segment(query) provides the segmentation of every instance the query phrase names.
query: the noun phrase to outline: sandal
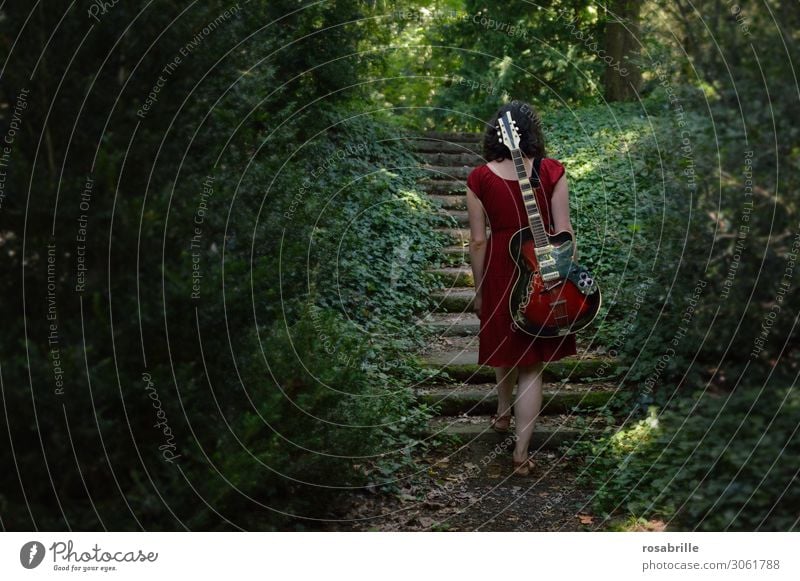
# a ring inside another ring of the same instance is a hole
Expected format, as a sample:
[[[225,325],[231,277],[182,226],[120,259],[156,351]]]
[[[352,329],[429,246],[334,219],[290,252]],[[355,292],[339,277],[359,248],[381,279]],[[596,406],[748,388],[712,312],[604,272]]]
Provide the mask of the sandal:
[[[510,428],[511,412],[503,415],[492,414],[491,418],[491,426],[493,430],[499,433],[507,433]]]
[[[512,459],[513,474],[517,476],[527,476],[535,469],[535,464],[533,458],[529,457],[527,459],[521,462],[516,462],[518,461]]]

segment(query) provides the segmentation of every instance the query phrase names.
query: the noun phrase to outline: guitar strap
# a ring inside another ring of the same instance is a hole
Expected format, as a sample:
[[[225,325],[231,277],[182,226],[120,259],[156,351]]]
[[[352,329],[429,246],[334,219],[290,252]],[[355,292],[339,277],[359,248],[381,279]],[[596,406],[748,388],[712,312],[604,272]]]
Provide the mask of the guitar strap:
[[[532,174],[531,179],[531,184],[534,190],[539,188],[541,184],[539,175],[542,158],[534,158]],[[548,206],[549,224],[549,228],[550,232],[554,232],[554,225],[552,217],[552,213]]]
[[[536,157],[538,158],[534,158],[532,175],[531,177],[532,185],[534,189],[538,188],[540,185],[539,170],[540,172],[541,158]]]

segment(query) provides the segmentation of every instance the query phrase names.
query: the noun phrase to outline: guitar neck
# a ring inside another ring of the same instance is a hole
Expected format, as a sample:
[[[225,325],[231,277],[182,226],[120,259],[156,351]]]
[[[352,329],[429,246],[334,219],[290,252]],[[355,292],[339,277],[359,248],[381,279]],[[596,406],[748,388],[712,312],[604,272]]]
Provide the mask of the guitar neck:
[[[532,186],[525,167],[520,149],[511,149],[512,159],[514,163],[523,198],[530,227],[534,237],[534,242],[536,247],[542,247],[549,244],[549,239],[545,230],[539,208],[536,200],[534,188]]]

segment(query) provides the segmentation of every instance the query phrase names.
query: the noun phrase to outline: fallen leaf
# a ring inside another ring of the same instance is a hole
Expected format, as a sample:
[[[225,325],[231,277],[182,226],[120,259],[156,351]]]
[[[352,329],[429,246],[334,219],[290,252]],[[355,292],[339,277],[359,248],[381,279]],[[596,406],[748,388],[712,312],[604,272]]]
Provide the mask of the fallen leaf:
[[[593,524],[593,517],[594,516],[590,515],[578,514],[580,515],[577,515],[579,519],[581,524]]]

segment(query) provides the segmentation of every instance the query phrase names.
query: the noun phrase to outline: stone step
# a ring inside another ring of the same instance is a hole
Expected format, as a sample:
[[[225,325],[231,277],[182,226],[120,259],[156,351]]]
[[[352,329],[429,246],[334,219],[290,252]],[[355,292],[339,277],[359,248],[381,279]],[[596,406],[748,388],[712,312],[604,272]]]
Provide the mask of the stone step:
[[[437,276],[446,287],[469,287],[474,286],[473,274],[471,268],[465,265],[430,269],[428,271]]]
[[[446,236],[450,243],[457,245],[468,245],[470,238],[470,232],[469,228],[451,228],[446,227],[436,229]]]
[[[554,415],[556,416],[540,416],[536,421],[529,448],[531,452],[556,449],[563,445],[572,443],[582,439],[595,438],[597,433],[604,427],[600,419],[588,418],[590,428],[585,426],[587,419],[574,416]],[[515,440],[513,422],[510,431],[506,434],[499,434],[490,428],[490,416],[442,416],[431,420],[428,426],[429,434],[434,435],[451,435],[462,443],[487,442],[499,444],[502,448],[497,450],[499,454],[510,456]]]
[[[423,322],[434,329],[440,336],[453,337],[460,337],[477,336],[480,326],[480,322],[477,316],[473,313],[431,313],[426,316]]]
[[[471,132],[454,132],[432,131],[427,131],[422,134],[424,138],[450,142],[457,142],[480,143],[484,137],[481,133]]]
[[[424,138],[409,138],[408,143],[410,148],[418,153],[437,153],[460,154],[471,154],[478,155],[482,153],[482,144],[477,142],[455,142]]]
[[[427,173],[427,179],[434,181],[444,181],[457,182],[462,185],[460,186],[462,191],[466,184],[466,180],[473,167],[465,165],[459,166],[442,166],[424,165],[420,168]]]
[[[465,248],[459,247],[459,252],[445,253],[441,254],[440,264],[441,266],[454,267],[460,267],[469,265],[470,260],[469,255]]]
[[[436,353],[456,351],[472,351],[477,350],[478,342],[478,338],[471,336],[453,336],[430,343],[428,349],[423,353]],[[593,344],[593,339],[591,335],[581,334],[576,335],[577,355],[579,356],[588,359],[606,355],[604,351],[600,352]],[[433,315],[444,317],[452,317],[452,314],[441,313]]]
[[[472,305],[475,295],[475,290],[471,287],[453,287],[438,291],[433,294],[437,301],[437,311],[445,313],[467,313],[472,312]]]
[[[451,335],[434,339],[429,343],[428,348],[420,353],[423,355],[450,352],[462,352],[477,351],[479,342],[477,336],[469,334],[465,335]],[[577,356],[588,359],[607,355],[603,348],[598,349],[593,343],[593,336],[579,333],[576,337]],[[439,318],[450,319],[474,316],[467,313],[433,313],[427,316],[429,322]],[[475,316],[474,323],[479,322]]]
[[[481,154],[469,152],[467,153],[446,153],[438,152],[420,153],[419,156],[425,163],[436,166],[455,167],[465,165],[472,167],[476,167],[486,162]]]
[[[469,266],[469,254],[458,254],[454,253],[452,254],[442,254],[440,261],[440,266],[445,267],[445,266],[454,268],[462,266]]]
[[[445,246],[440,249],[440,252],[445,255],[450,255],[463,256],[466,262],[470,259],[469,252],[469,245],[467,241],[462,244],[456,244]]]
[[[429,195],[444,195],[457,194],[466,195],[466,182],[457,180],[429,179],[423,179],[418,182],[419,188]]]
[[[467,208],[466,203],[466,196],[462,193],[458,194],[442,195],[429,195],[429,197],[440,204],[444,208],[451,210],[459,210],[466,211]]]
[[[494,382],[486,384],[462,384],[454,386],[436,386],[422,387],[415,390],[418,401],[432,407],[436,406],[440,415],[447,416],[470,415],[489,415],[497,411],[497,396]],[[601,407],[610,401],[616,392],[616,383],[584,384],[565,384],[557,383],[545,385],[543,391],[543,400],[541,412],[543,415],[570,414],[576,407],[583,410]]]
[[[439,215],[442,216],[451,227],[468,227],[469,223],[469,219],[467,210],[459,210],[442,208],[438,210]]]
[[[469,350],[455,350],[436,352],[421,356],[420,361],[422,365],[430,370],[443,372],[447,375],[442,380],[446,382],[450,378],[460,381],[475,384],[495,381],[495,375],[492,367],[478,365],[478,356],[477,347]],[[591,381],[601,376],[605,381],[616,376],[617,370],[616,363],[613,358],[600,356],[578,355],[566,357],[556,361],[546,363],[544,367],[543,378],[546,382],[556,381],[571,382]],[[461,324],[466,325],[467,318],[464,314]],[[475,315],[475,320],[479,326],[479,321]]]

